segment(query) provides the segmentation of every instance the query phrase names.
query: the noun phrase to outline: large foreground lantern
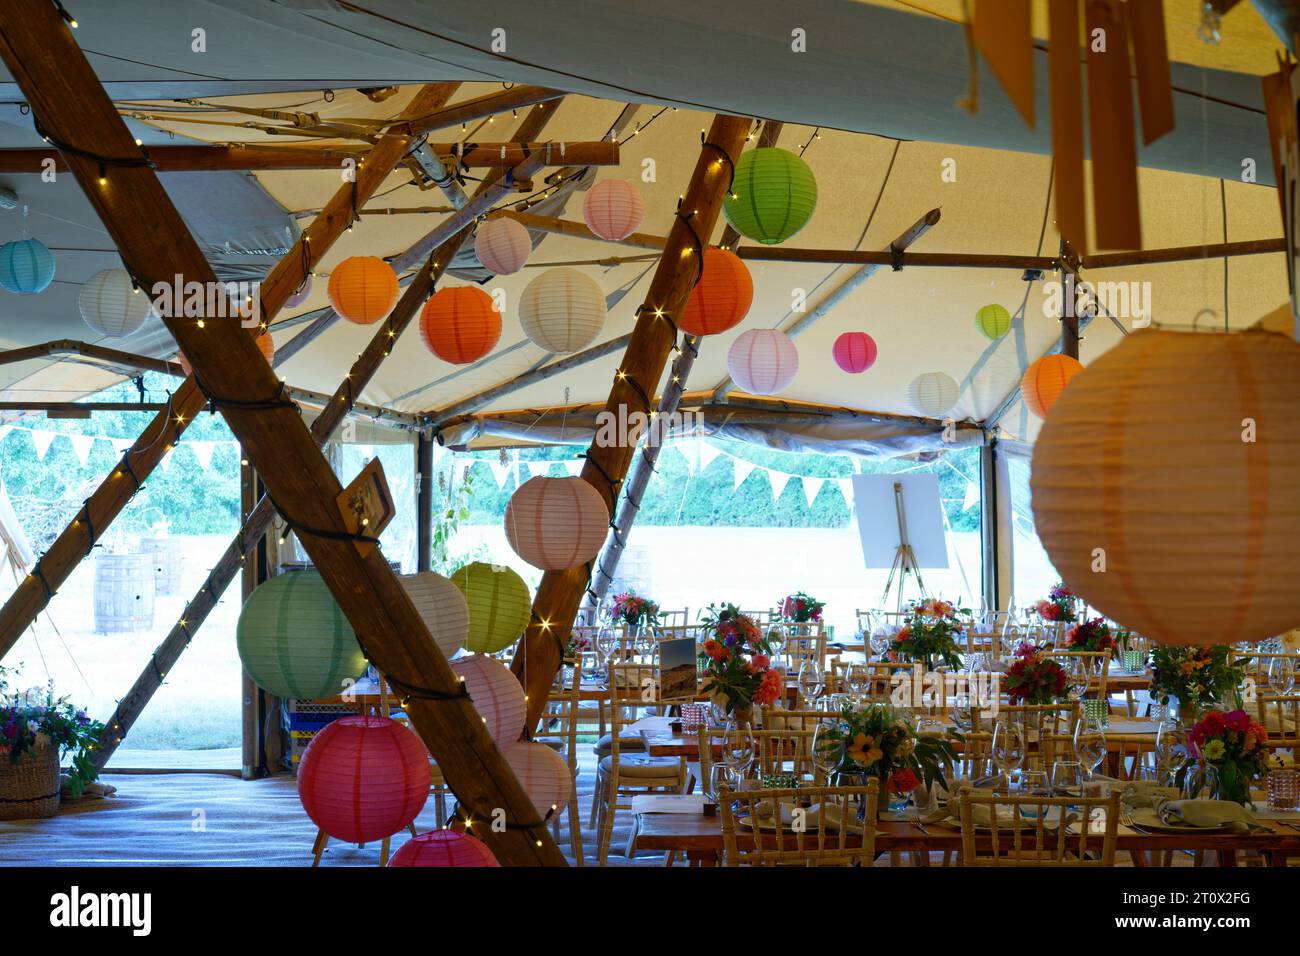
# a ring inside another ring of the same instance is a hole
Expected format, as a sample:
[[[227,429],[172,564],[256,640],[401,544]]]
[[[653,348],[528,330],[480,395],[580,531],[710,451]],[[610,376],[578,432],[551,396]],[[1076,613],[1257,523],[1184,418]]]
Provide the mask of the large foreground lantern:
[[[1268,332],[1186,333],[1141,330],[1090,364],[1061,396],[1040,430],[1034,449],[1030,479],[1036,531],[1063,581],[1102,614],[1156,641],[1175,644],[1227,644],[1279,635],[1300,622],[1295,586],[1300,571],[1300,425],[1294,390],[1300,379],[1300,345],[1288,337]]]
[[[960,390],[956,381],[945,373],[936,371],[920,374],[908,384],[906,391],[906,397],[909,405],[920,415],[932,418],[941,418],[949,413],[959,400]]]
[[[584,273],[568,266],[549,269],[531,280],[522,293],[519,305],[519,318],[525,335],[534,343],[546,351],[559,354],[571,353],[587,346],[594,340],[604,323],[607,311],[604,295],[597,283]]]
[[[79,311],[88,326],[99,334],[111,337],[125,336],[139,329],[152,314],[153,308],[150,298],[132,280],[130,273],[123,269],[103,269],[92,276],[82,285],[78,298]]]
[[[789,239],[802,229],[811,217],[817,202],[817,185],[811,169],[802,158],[790,151],[773,147],[761,147],[744,152],[737,162],[731,192],[724,201],[724,214],[728,222],[741,234],[762,244],[776,244]]]
[[[420,331],[426,346],[439,358],[452,364],[466,364],[474,362],[489,354],[500,338],[502,330],[501,320],[490,296],[478,287],[442,287],[423,306],[420,319]]]
[[[727,365],[731,377],[742,390],[754,395],[773,395],[782,392],[793,382],[799,368],[799,356],[795,345],[788,335],[776,329],[750,329],[737,337],[728,352]]]
[[[1065,388],[1085,368],[1078,360],[1062,354],[1052,354],[1043,357],[1030,364],[1022,377],[1021,394],[1023,402],[1033,414],[1040,418],[1046,418]]]
[[[539,816],[543,818],[559,814],[568,802],[572,792],[573,774],[564,758],[554,750],[540,742],[518,741],[504,751],[503,755],[519,782],[532,801]]]
[[[530,564],[544,570],[563,570],[581,565],[595,557],[604,543],[610,520],[609,509],[601,495],[590,483],[577,476],[557,478],[536,475],[518,488],[507,505],[504,523],[508,542],[518,555]]]
[[[377,322],[388,316],[396,304],[399,292],[398,279],[391,266],[382,259],[372,256],[355,256],[344,260],[334,268],[330,275],[327,288],[328,296],[332,306],[339,315],[351,322],[365,325]]]
[[[464,594],[447,578],[432,572],[422,572],[415,574],[399,576],[399,580],[443,655],[449,658],[462,648],[467,640],[469,628],[469,609]]]
[[[527,708],[522,684],[506,666],[494,658],[484,655],[470,655],[453,660],[450,666],[455,673],[465,681],[466,690],[494,740],[501,747],[509,746],[519,739],[524,730]]]
[[[753,281],[748,269],[735,253],[723,248],[707,248],[704,254],[703,269],[698,282],[693,288],[678,320],[680,330],[692,335],[707,335],[720,333],[737,325],[748,312],[753,300]]]
[[[499,863],[487,845],[471,835],[452,830],[437,830],[418,835],[407,842],[395,853],[388,863],[388,867],[500,867]]]
[[[611,241],[622,240],[635,231],[642,221],[644,214],[644,202],[636,187],[624,180],[608,179],[598,183],[588,191],[583,203],[583,218],[589,228],[599,237]]]
[[[531,597],[527,585],[519,575],[508,567],[473,561],[450,574],[452,582],[465,596],[469,612],[469,634],[465,644],[466,649],[481,654],[496,653],[511,645],[527,627],[531,614]]]

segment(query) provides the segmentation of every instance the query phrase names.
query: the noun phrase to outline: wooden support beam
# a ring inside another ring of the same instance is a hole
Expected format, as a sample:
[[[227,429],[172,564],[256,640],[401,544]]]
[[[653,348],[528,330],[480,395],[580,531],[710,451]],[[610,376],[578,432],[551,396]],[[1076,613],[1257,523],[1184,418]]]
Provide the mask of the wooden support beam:
[[[146,402],[19,402],[1,401],[0,411],[41,412],[52,418],[89,418],[93,412],[129,412],[160,411],[167,407],[164,403]]]
[[[415,136],[489,117],[507,111],[563,99],[564,91],[522,84],[503,91],[474,98],[449,106],[428,111],[401,124],[390,128],[390,132],[402,132]],[[515,137],[527,141],[534,137]]]
[[[406,711],[462,805],[480,824],[479,833],[504,865],[564,864],[565,860],[417,612],[378,547],[362,554],[352,540],[336,499],[343,489],[292,404],[280,401],[281,385],[248,333],[232,323],[214,321],[201,328],[195,320],[162,317],[221,406],[222,413],[301,540],[370,657],[395,687],[407,689]],[[134,155],[132,137],[54,6],[41,0],[0,4],[0,56],[54,141],[76,145],[78,152],[67,151],[70,167],[116,243],[127,266],[149,286],[179,273],[188,281],[216,283],[216,277],[151,168],[114,164],[107,184],[101,184],[99,161],[90,152],[112,159]],[[513,826],[500,833],[482,824],[499,810]]]
[[[1110,253],[1083,257],[1081,263],[1084,269],[1096,269],[1190,261],[1213,258],[1244,256],[1285,252],[1285,238],[1280,238],[1257,240]]]
[[[703,250],[696,247],[695,235],[706,243],[714,228],[731,178],[730,173],[751,124],[749,120],[719,115],[714,119],[681,204],[628,345],[625,359],[611,389],[605,408],[616,416],[651,410],[651,395],[655,392],[676,341],[675,326],[667,319],[679,317],[698,274]],[[532,619],[511,667],[524,684],[529,710],[526,726],[533,726],[545,704],[569,632],[590,575],[588,568],[545,572],[535,596]],[[613,514],[618,495],[618,484],[626,475],[635,448],[621,446],[603,447],[592,443],[581,477],[598,490]]]
[[[1065,284],[1065,290],[1061,320],[1061,354],[1078,361],[1080,333],[1079,317],[1075,309],[1076,295],[1075,290],[1079,281],[1079,261],[1077,255],[1064,237],[1060,243],[1060,254],[1062,279]]]

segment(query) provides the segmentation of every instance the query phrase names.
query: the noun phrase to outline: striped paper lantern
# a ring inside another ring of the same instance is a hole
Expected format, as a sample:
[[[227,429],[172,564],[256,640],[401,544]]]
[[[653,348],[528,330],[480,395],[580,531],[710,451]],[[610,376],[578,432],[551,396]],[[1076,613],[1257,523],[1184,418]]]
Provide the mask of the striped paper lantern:
[[[421,335],[426,345],[435,356],[452,364],[467,364],[478,360],[490,353],[499,340],[502,332],[501,319],[494,307],[491,296],[479,288],[464,286],[441,288],[424,304],[420,319]]]
[[[613,241],[621,240],[632,234],[640,224],[644,216],[644,202],[637,188],[624,180],[608,179],[598,183],[588,191],[583,203],[583,218],[590,230],[601,238]]]
[[[709,248],[705,250],[703,268],[699,282],[694,286],[678,321],[680,330],[692,335],[711,335],[730,329],[742,321],[750,308],[753,298],[753,281],[747,267],[732,251],[719,248]]]
[[[391,718],[369,715],[342,717],[330,723],[312,739],[297,769],[298,797],[311,820],[329,836],[356,844],[382,839],[400,831],[412,823],[427,801],[431,784],[428,751],[417,734]]]
[[[562,354],[576,351],[590,344],[600,332],[606,317],[605,297],[599,285],[584,273],[570,267],[558,267],[547,270],[530,281],[522,293],[519,305],[519,315],[522,328],[528,338],[539,347],[549,352]]]
[[[152,303],[149,296],[132,283],[131,275],[125,270],[109,268],[96,273],[83,284],[78,299],[79,310],[86,324],[99,334],[111,337],[125,336],[139,329],[152,314]]]
[[[388,863],[388,867],[500,867],[499,863],[485,843],[470,835],[452,830],[437,830],[417,835],[407,842],[395,853]]]
[[[264,332],[256,337],[255,342],[269,366],[273,362],[275,351],[273,338],[269,332]],[[193,369],[183,352],[177,352],[176,360],[187,377],[192,375]]]
[[[1300,346],[1288,336],[1268,332],[1194,333],[1149,330],[1133,333],[1091,363],[1062,394],[1038,433],[1031,462],[1030,487],[1036,533],[1065,583],[1098,612],[1156,641],[1173,644],[1229,644],[1280,635],[1300,623],[1295,584],[1300,572],[1300,421],[1295,405],[1295,388],[1300,379]]]
[[[445,657],[450,658],[463,647],[468,636],[469,624],[469,608],[463,593],[447,578],[432,572],[422,572],[415,574],[399,576],[399,580],[437,645]]]
[[[560,477],[534,476],[516,490],[506,508],[504,525],[508,542],[519,556],[533,566],[545,570],[563,570],[579,566],[594,558],[604,543],[610,519],[609,509],[599,492],[581,477]]]
[[[532,250],[531,238],[526,228],[514,219],[503,217],[483,221],[477,227],[474,245],[475,254],[481,264],[491,273],[498,276],[511,275],[521,270],[526,263]]]
[[[958,401],[961,392],[957,383],[950,375],[936,371],[921,374],[911,381],[906,388],[906,398],[909,405],[920,415],[932,418],[941,418],[948,414]]]
[[[542,743],[526,741],[518,741],[504,751],[503,756],[533,803],[538,815],[543,818],[558,815],[569,801],[573,787],[573,774],[564,758],[554,750]]]
[[[489,656],[478,654],[459,658],[451,662],[451,669],[465,681],[467,692],[493,739],[502,747],[509,746],[519,739],[524,730],[527,708],[522,684],[504,664]]]
[[[304,304],[310,296],[312,289],[312,278],[309,274],[297,289],[286,301],[284,307],[286,309],[291,309],[296,308]]]
[[[773,395],[785,390],[793,381],[798,371],[799,361],[797,349],[789,336],[775,329],[754,329],[742,333],[733,343],[728,353],[727,366],[731,377],[742,390],[754,395]]]
[[[1058,399],[1072,379],[1083,370],[1083,365],[1076,359],[1060,354],[1051,354],[1038,359],[1027,368],[1021,381],[1021,397],[1028,409],[1039,418],[1046,418]]]
[[[510,568],[475,561],[455,571],[450,576],[453,583],[465,596],[469,612],[469,630],[464,649],[481,654],[495,653],[513,644],[527,627],[531,616],[531,596],[524,580]]]
[[[35,294],[43,291],[52,283],[55,273],[55,260],[49,249],[38,239],[24,239],[0,244],[0,287],[14,294]]]
[[[745,151],[737,162],[731,192],[725,199],[723,209],[726,219],[740,234],[764,244],[776,244],[791,238],[805,226],[815,209],[817,198],[817,184],[811,169],[803,159],[790,151],[773,147],[764,147]]]
[[[343,681],[357,678],[365,669],[367,663],[351,626],[318,572],[307,570],[282,573],[264,582],[247,598],[241,610],[236,631],[237,650],[246,672],[259,686],[279,697],[309,699],[337,695],[345,689]]]
[[[995,340],[1002,337],[1009,331],[1011,323],[1011,315],[1006,308],[998,304],[991,304],[983,307],[976,312],[975,324],[980,333],[990,340]]]
[[[397,302],[399,291],[397,276],[387,262],[375,256],[355,256],[344,260],[335,267],[330,275],[327,289],[331,305],[339,315],[351,322],[364,325],[372,324],[386,318]]]
[[[835,340],[832,351],[834,361],[843,371],[853,374],[858,374],[867,370],[875,363],[877,356],[877,347],[872,337],[864,332],[851,331],[843,333]]]

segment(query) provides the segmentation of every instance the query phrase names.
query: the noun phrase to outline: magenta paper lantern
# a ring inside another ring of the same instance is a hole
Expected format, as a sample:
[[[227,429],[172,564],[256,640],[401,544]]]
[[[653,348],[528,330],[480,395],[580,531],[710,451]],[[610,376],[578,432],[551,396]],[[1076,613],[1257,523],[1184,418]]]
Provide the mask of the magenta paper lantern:
[[[834,360],[843,371],[853,374],[863,373],[873,365],[877,357],[877,347],[872,337],[863,332],[845,332],[835,340],[832,351]]]
[[[334,720],[311,741],[298,768],[298,792],[304,808],[314,823],[328,835],[348,842],[361,843],[382,839],[406,828],[424,807],[431,785],[428,750],[418,736],[403,725],[387,717],[357,715]]]
[[[289,309],[296,308],[304,304],[311,294],[312,286],[312,276],[305,277],[302,283],[298,288],[286,301],[284,308]]]
[[[533,803],[540,817],[558,814],[570,800],[573,784],[573,775],[565,759],[553,749],[539,742],[519,741],[504,751],[503,756]]]
[[[637,188],[624,180],[608,179],[597,184],[588,191],[583,204],[583,217],[588,227],[600,238],[613,241],[622,240],[635,231],[642,221],[644,214],[644,202]]]
[[[481,222],[476,231],[474,249],[479,262],[489,271],[498,276],[514,274],[523,268],[532,250],[531,238],[526,228],[514,219],[502,217]]]
[[[608,507],[598,491],[581,477],[554,477],[535,476],[520,486],[512,496],[505,513],[505,531],[509,544],[524,561],[543,570],[563,570],[579,566],[594,558],[603,546],[610,520]]]
[[[467,693],[494,740],[502,747],[512,744],[522,736],[526,720],[526,703],[522,685],[506,666],[492,657],[481,654],[454,659],[450,665],[453,671],[465,681]]]
[[[470,835],[452,830],[438,830],[418,835],[402,846],[389,861],[388,867],[500,867],[499,863],[485,843]]]
[[[799,363],[797,350],[792,340],[785,334],[775,329],[754,329],[742,333],[733,343],[728,353],[727,364],[731,377],[742,390],[754,395],[772,395],[782,392],[792,383],[797,373]]]

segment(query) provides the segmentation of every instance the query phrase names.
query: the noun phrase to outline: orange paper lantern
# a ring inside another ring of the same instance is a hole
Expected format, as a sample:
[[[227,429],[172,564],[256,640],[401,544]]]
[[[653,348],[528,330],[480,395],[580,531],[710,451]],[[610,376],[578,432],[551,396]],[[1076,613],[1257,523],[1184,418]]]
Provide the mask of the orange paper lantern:
[[[328,295],[331,305],[338,314],[349,321],[364,325],[373,324],[388,316],[396,304],[399,292],[398,279],[392,268],[381,258],[370,256],[357,256],[343,260],[331,273],[328,284]]]
[[[464,286],[439,289],[424,305],[420,321],[421,335],[427,347],[439,358],[452,364],[469,364],[489,354],[499,340],[502,332],[502,321],[494,308],[491,296],[479,288]]]
[[[1052,354],[1043,357],[1030,364],[1022,377],[1021,392],[1023,402],[1033,414],[1040,418],[1046,418],[1067,385],[1084,367],[1078,360],[1062,354]]]
[[[717,334],[733,327],[743,320],[753,301],[753,284],[751,275],[742,261],[730,249],[710,248],[705,251],[703,269],[700,280],[693,288],[678,322],[679,328],[691,335],[706,335]]]
[[[255,343],[261,351],[269,365],[273,363],[275,351],[273,339],[269,332],[263,332],[255,339]],[[183,352],[177,352],[176,359],[187,377],[193,374],[193,369]]]
[[[580,477],[556,478],[536,475],[519,487],[511,498],[505,513],[505,531],[509,544],[522,559],[543,570],[562,570],[579,566],[595,557],[604,542],[611,515],[604,500],[594,487]]]

